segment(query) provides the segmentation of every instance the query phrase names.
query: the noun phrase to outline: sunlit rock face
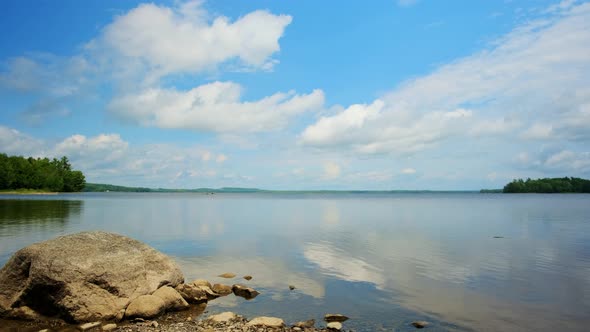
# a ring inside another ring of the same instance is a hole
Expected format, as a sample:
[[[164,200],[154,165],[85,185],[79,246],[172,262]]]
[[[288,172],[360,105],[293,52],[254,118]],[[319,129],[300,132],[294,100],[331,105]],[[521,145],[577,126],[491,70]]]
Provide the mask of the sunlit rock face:
[[[0,271],[0,314],[7,315],[15,308],[26,306],[45,316],[60,317],[69,321],[80,322],[120,318],[122,312],[132,300],[142,295],[151,294],[163,285],[177,286],[185,280],[175,261],[143,243],[117,234],[102,232],[85,232],[60,237],[47,241],[31,245],[16,252]]]

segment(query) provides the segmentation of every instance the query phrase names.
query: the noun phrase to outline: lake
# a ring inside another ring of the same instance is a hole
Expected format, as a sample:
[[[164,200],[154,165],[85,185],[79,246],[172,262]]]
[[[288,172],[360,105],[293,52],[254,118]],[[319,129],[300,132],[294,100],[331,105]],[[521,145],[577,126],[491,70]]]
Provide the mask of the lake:
[[[320,323],[324,313],[342,313],[352,318],[343,327],[363,331],[415,331],[410,323],[415,320],[430,321],[429,331],[588,331],[590,323],[590,195],[492,194],[447,193],[341,194],[266,194],[102,193],[85,193],[48,196],[0,196],[0,265],[4,264],[15,251],[29,244],[62,235],[87,230],[105,230],[136,238],[173,257],[180,265],[188,281],[198,278],[227,283],[245,282],[239,276],[250,274],[254,278],[248,282],[262,294],[250,302],[232,295],[209,302],[208,313],[232,311],[251,317],[261,315],[283,317],[287,323],[314,318]],[[236,281],[215,277],[223,272],[237,273]]]

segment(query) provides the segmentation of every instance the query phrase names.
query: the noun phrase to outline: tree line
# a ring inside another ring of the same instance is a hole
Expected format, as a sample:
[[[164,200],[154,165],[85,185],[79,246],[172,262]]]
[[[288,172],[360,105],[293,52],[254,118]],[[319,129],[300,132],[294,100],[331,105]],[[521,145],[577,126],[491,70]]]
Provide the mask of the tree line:
[[[65,156],[60,159],[36,158],[30,157],[26,158],[22,156],[9,156],[0,152],[0,190],[35,189],[57,192],[78,192],[83,190],[86,184],[84,175],[81,171],[73,170],[69,161]]]
[[[590,180],[580,178],[568,177],[562,178],[546,178],[533,180],[529,178],[525,180],[521,179],[516,179],[504,186],[503,191],[505,193],[590,193]]]

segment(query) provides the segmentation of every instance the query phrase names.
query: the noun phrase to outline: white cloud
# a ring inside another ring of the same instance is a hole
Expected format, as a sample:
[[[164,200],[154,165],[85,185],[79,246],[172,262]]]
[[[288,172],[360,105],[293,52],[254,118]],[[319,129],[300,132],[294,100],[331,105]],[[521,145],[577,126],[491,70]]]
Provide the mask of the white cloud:
[[[15,154],[19,155],[36,156],[42,151],[43,143],[40,141],[28,135],[22,133],[17,130],[0,125],[0,153],[5,153],[11,155]]]
[[[324,166],[324,179],[331,180],[339,177],[341,173],[341,169],[339,165],[333,162],[329,161],[324,163],[323,168]]]
[[[271,55],[280,50],[278,41],[292,20],[290,15],[276,15],[264,10],[253,11],[232,22],[229,18],[222,16],[215,17],[202,8],[200,1],[191,1],[175,7],[160,6],[153,4],[142,4],[123,15],[116,17],[112,23],[105,27],[100,37],[88,44],[87,48],[91,51],[99,53],[120,62],[120,66],[131,66],[147,67],[152,80],[171,74],[182,73],[197,73],[212,69],[221,64],[236,59],[240,65],[250,68],[269,69],[276,61],[271,59]]]
[[[553,131],[553,127],[548,124],[544,124],[536,123],[531,126],[531,127],[524,131],[522,135],[521,136],[526,139],[545,139],[553,137],[554,132]]]
[[[369,105],[354,105],[335,115],[321,118],[301,133],[301,143],[309,146],[350,150],[363,154],[388,153],[411,153],[432,147],[452,137],[487,136],[500,136],[514,144],[517,128],[532,126],[532,120],[541,123],[552,123],[554,136],[566,140],[590,140],[590,113],[585,106],[590,103],[590,43],[590,2],[576,6],[566,6],[558,12],[519,26],[484,50],[440,67],[430,74],[406,82]],[[525,137],[539,136],[541,128],[534,128]]]
[[[321,109],[324,102],[324,96],[322,90],[314,90],[311,94],[298,95],[293,92],[283,93],[276,93],[268,97],[254,101],[240,101],[241,91],[241,86],[231,82],[215,82],[196,87],[188,91],[180,91],[173,89],[149,89],[137,94],[131,94],[114,99],[109,106],[110,111],[125,120],[145,126],[152,126],[164,128],[199,130],[223,133],[245,133],[277,130],[285,126],[290,118],[303,112]]]
[[[402,174],[410,175],[411,174],[415,174],[416,172],[416,170],[412,168],[406,168],[401,171]]]
[[[11,155],[20,155],[38,157],[56,157],[67,156],[75,169],[83,170],[88,182],[103,182],[127,185],[157,187],[191,188],[214,184],[221,178],[227,175],[223,164],[229,157],[224,154],[213,152],[201,146],[178,147],[170,144],[131,145],[118,134],[100,134],[96,136],[89,137],[77,134],[56,142],[40,140],[10,128],[0,126],[0,140],[1,152]],[[208,155],[218,163],[203,163],[203,156]],[[248,179],[249,175],[235,175],[236,181]]]

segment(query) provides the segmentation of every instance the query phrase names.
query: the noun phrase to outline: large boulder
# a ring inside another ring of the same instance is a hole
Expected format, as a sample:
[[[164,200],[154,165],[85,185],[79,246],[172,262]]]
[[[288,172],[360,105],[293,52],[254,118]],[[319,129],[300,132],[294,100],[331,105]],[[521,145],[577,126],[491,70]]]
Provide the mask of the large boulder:
[[[82,322],[120,318],[130,301],[142,295],[150,294],[165,285],[175,287],[184,281],[181,271],[173,260],[145,244],[124,236],[103,232],[85,232],[60,237],[47,241],[31,245],[16,252],[0,271],[0,314],[9,315],[13,308],[27,306],[36,312],[46,316],[59,317],[71,322]]]

